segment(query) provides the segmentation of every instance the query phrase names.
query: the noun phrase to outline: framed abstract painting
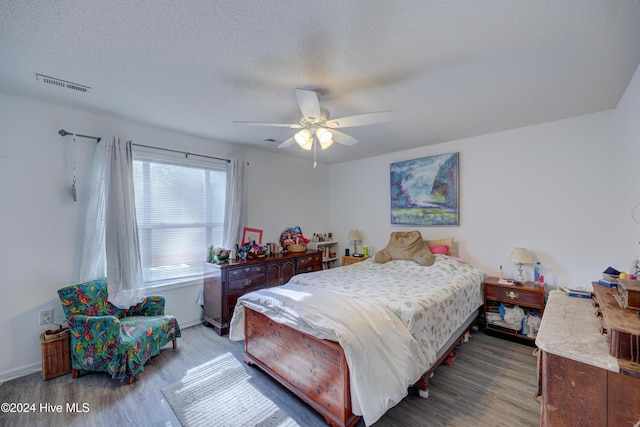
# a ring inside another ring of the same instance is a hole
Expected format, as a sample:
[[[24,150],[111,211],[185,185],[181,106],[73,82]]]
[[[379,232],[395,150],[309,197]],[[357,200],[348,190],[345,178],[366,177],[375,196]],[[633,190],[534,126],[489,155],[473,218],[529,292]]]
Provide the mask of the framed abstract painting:
[[[390,168],[391,224],[418,226],[459,226],[459,194],[458,190],[459,164],[459,153],[454,153],[391,163]]]

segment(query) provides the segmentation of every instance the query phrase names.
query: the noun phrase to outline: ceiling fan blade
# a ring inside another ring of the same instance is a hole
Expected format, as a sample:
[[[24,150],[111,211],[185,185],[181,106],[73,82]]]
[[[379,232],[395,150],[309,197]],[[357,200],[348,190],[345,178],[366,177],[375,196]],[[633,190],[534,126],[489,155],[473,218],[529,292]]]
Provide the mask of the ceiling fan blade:
[[[246,125],[264,126],[273,127],[284,127],[294,129],[298,129],[303,127],[302,125],[298,124],[277,123],[267,122],[260,122],[238,121],[234,121],[234,123],[236,123]]]
[[[319,101],[317,93],[313,91],[301,89],[296,89],[296,98],[301,112],[303,116],[312,122],[321,118]]]
[[[358,143],[359,141],[351,136],[339,131],[332,129],[331,132],[333,134],[333,138],[334,142],[340,143],[340,144],[348,146],[352,146]]]
[[[353,127],[367,125],[388,121],[393,119],[394,115],[392,111],[380,112],[368,113],[344,117],[330,120],[326,122],[326,126],[333,128]]]
[[[292,137],[288,139],[284,141],[284,142],[277,146],[277,148],[286,148],[292,145],[295,141],[294,137]]]

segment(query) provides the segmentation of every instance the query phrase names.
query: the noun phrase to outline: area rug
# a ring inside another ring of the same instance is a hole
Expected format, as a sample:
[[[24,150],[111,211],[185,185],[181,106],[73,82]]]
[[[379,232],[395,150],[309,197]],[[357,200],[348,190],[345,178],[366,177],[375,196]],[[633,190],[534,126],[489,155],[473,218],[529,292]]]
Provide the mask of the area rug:
[[[271,427],[290,427],[299,425],[258,389],[250,374],[249,367],[240,362],[230,353],[226,353],[211,361],[188,371],[184,378],[177,383],[162,389],[163,394],[183,427],[203,427],[218,426],[231,427],[242,426]]]

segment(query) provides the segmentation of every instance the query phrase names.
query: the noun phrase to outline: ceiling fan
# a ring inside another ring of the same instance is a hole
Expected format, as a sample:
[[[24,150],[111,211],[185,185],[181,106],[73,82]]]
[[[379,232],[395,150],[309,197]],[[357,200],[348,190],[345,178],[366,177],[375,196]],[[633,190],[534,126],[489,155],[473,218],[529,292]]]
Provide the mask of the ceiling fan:
[[[356,144],[359,140],[335,129],[342,128],[369,125],[390,120],[394,117],[392,111],[375,112],[349,116],[336,119],[330,119],[328,110],[321,108],[319,103],[318,92],[314,90],[294,89],[300,113],[300,122],[292,124],[284,123],[235,121],[235,123],[250,125],[278,127],[285,127],[300,130],[291,137],[280,144],[277,148],[285,148],[291,146],[295,141],[302,149],[309,150],[314,149],[314,160],[313,167],[317,167],[316,152],[318,143],[323,150],[328,148],[335,142],[348,146]]]

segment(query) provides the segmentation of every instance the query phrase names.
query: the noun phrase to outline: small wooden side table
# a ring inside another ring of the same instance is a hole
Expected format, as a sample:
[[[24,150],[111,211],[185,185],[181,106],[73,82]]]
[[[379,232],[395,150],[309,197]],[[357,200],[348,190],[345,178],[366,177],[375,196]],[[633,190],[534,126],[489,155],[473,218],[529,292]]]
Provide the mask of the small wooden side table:
[[[534,282],[526,282],[521,286],[498,283],[498,277],[488,277],[483,281],[484,291],[484,306],[485,332],[489,331],[493,331],[506,336],[510,335],[525,339],[532,342],[535,341],[535,337],[523,335],[521,331],[512,331],[493,324],[487,321],[487,313],[489,306],[494,306],[500,303],[505,303],[519,306],[527,310],[539,312],[541,317],[543,313],[545,305],[545,287]]]
[[[360,257],[348,256],[343,256],[342,259],[342,266],[353,264],[363,261],[371,257],[367,256]]]

